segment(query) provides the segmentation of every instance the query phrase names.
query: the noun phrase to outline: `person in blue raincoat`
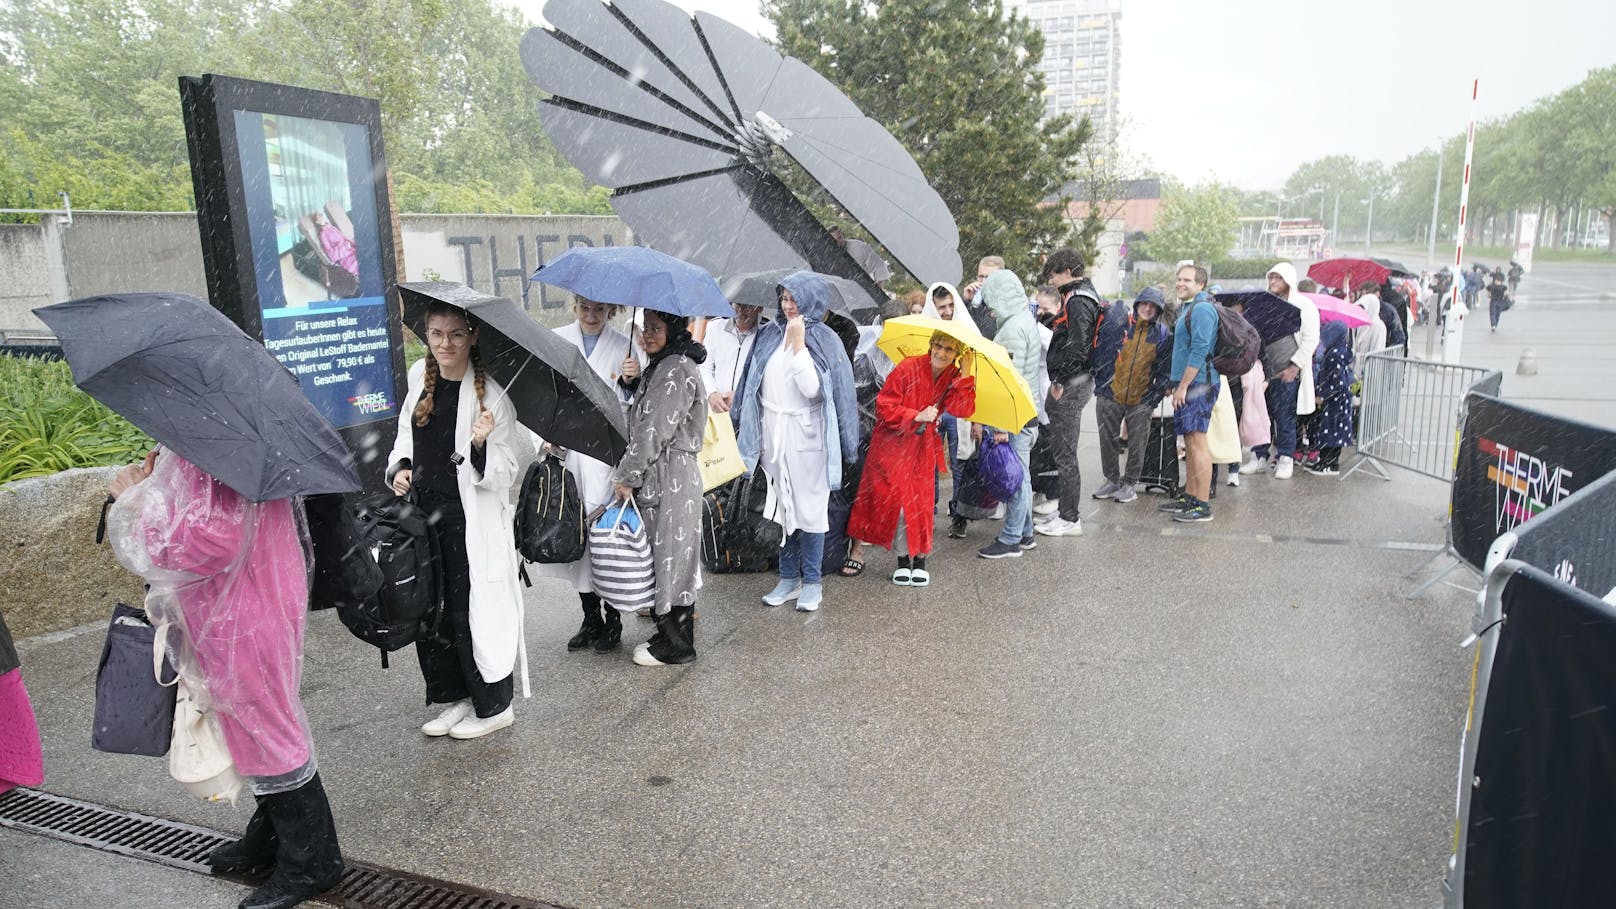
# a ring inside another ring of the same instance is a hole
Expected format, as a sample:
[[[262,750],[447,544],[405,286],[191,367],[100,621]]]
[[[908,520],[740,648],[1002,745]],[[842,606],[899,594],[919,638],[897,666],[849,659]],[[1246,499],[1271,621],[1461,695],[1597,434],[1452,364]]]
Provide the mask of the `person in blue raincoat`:
[[[816,611],[824,599],[821,577],[825,533],[829,530],[829,493],[841,486],[843,461],[855,457],[860,437],[853,371],[841,338],[824,323],[830,291],[824,279],[810,272],[800,271],[787,276],[779,283],[779,318],[760,329],[731,405],[741,454],[749,472],[761,464],[770,484],[766,513],[784,528],[785,542],[780,556],[779,583],[762,601],[774,607],[795,599],[799,611]]]
[[[1343,322],[1325,322],[1320,331],[1320,342],[1314,357],[1315,391],[1318,406],[1311,432],[1310,447],[1319,450],[1318,460],[1305,466],[1310,473],[1327,476],[1338,475],[1341,448],[1353,443],[1352,386],[1355,380],[1351,334]]]

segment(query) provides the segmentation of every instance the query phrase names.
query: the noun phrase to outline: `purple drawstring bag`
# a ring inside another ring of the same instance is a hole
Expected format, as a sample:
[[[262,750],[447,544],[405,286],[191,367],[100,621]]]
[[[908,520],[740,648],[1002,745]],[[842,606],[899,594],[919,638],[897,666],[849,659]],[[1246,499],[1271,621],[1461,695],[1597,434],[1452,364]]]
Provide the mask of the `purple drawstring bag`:
[[[990,433],[985,431],[977,460],[978,477],[985,491],[998,501],[1010,502],[1023,483],[1024,468],[1011,443],[994,441]]]

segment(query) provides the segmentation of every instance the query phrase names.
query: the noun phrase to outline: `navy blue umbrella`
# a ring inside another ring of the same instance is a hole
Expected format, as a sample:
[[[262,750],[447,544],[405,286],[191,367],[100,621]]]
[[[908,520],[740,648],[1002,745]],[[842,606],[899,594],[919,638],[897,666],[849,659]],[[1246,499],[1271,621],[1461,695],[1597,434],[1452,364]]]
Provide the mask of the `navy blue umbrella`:
[[[186,460],[254,502],[318,493],[358,491],[361,487],[352,454],[340,436],[303,393],[296,379],[265,347],[208,304],[190,295],[171,293],[138,293],[91,297],[34,309],[60,340],[76,385]]]
[[[593,301],[652,310],[677,316],[731,318],[735,313],[712,275],[700,267],[649,248],[634,246],[611,246],[607,247],[573,247],[536,271],[531,280],[565,289]]]
[[[1255,328],[1265,345],[1290,336],[1300,330],[1300,309],[1283,299],[1263,289],[1215,294],[1215,299],[1224,305],[1242,304],[1244,318]]]

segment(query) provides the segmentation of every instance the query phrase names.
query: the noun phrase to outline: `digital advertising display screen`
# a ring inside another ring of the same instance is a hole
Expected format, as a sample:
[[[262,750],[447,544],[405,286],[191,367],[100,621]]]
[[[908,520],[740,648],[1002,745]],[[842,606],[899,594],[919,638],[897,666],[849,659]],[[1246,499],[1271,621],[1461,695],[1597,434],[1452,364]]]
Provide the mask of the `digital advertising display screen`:
[[[395,238],[382,144],[379,105],[374,100],[268,83],[209,75],[180,79],[210,302],[259,340],[296,376],[306,396],[344,437],[364,465],[388,452],[404,388],[402,329],[397,310],[388,304],[388,290],[395,282]]]

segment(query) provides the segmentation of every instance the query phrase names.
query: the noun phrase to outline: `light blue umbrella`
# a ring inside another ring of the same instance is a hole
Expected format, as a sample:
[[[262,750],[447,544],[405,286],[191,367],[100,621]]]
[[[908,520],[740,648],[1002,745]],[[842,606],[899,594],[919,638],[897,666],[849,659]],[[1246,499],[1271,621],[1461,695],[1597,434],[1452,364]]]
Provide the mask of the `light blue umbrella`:
[[[597,302],[647,309],[678,316],[732,318],[735,313],[714,278],[702,268],[649,248],[634,246],[573,247],[536,271],[531,280],[562,288]]]

